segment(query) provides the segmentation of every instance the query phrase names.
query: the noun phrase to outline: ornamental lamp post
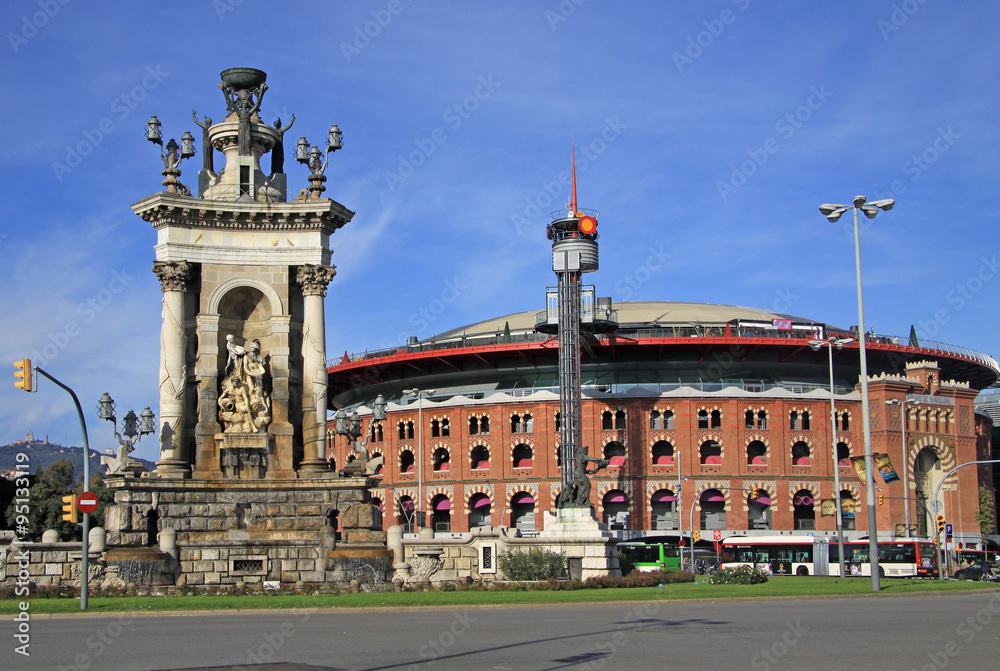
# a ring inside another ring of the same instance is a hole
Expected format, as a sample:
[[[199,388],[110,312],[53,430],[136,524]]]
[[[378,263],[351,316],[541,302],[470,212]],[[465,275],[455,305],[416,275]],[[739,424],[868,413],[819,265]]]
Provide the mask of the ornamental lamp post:
[[[838,446],[837,437],[837,421],[834,396],[833,349],[841,349],[846,345],[853,342],[852,338],[839,339],[834,337],[827,340],[812,340],[807,344],[815,352],[824,347],[828,348],[829,356],[830,400],[832,428],[832,441],[836,514],[840,576],[845,578],[845,563],[843,539],[843,528],[841,498],[841,487],[839,473]]]
[[[867,493],[869,545],[869,555],[873,591],[880,591],[879,559],[874,484],[874,469],[871,440],[869,396],[868,390],[863,299],[858,213],[860,209],[868,219],[874,219],[880,211],[890,211],[896,203],[893,199],[883,199],[867,204],[867,196],[860,195],[853,198],[853,205],[831,204],[827,203],[818,207],[821,212],[831,223],[836,223],[847,210],[853,210],[854,220],[855,255],[859,324],[858,340],[860,348],[860,371],[863,412],[862,418],[863,422]]]
[[[164,169],[162,173],[166,179],[161,183],[166,187],[168,192],[175,194],[190,195],[190,189],[177,179],[181,174],[179,167],[182,160],[193,157],[196,153],[193,134],[185,130],[181,137],[180,146],[172,137],[164,148],[161,131],[161,124],[154,114],[146,123],[145,130],[146,139],[160,147],[161,158],[164,164]]]
[[[426,390],[421,390],[417,388],[402,391],[403,396],[415,396],[418,410],[418,450],[416,467],[418,476],[418,501],[415,512],[417,523],[421,524],[423,501],[422,458],[423,437],[422,426],[422,399],[430,396],[436,391],[432,389]]]

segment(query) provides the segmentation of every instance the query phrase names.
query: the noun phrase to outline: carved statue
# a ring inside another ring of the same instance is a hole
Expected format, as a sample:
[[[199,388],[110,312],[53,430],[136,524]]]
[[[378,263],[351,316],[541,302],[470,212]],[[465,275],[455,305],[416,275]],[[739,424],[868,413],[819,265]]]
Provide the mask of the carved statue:
[[[264,361],[260,353],[260,342],[255,340],[246,347],[237,345],[233,335],[226,335],[228,356],[219,402],[219,419],[226,433],[257,433],[265,430],[271,419],[271,408],[270,399],[264,388],[263,379],[265,374]]]
[[[283,171],[284,152],[283,147],[283,136],[285,132],[291,128],[295,121],[295,117],[293,113],[290,123],[282,128],[280,116],[274,123],[274,127],[278,134],[277,142],[271,151],[271,174],[282,173]]]
[[[588,476],[595,474],[602,469],[608,467],[609,460],[588,457],[589,447],[584,445],[579,448],[577,455],[571,480],[569,484],[561,491],[557,498],[556,503],[556,508],[586,508],[591,507],[590,497],[591,483]],[[587,468],[587,462],[598,464],[593,470]]]
[[[251,124],[253,115],[259,110],[262,101],[263,95],[267,88],[266,82],[257,91],[258,95],[254,101],[254,91],[245,89],[237,91],[234,105],[239,118],[238,133],[238,154],[242,156],[251,156],[251,141],[252,131]]]
[[[203,151],[203,169],[214,172],[214,150],[209,138],[209,130],[212,124],[212,119],[206,115],[203,123],[197,119],[196,111],[193,110],[192,113],[195,123],[203,129],[202,149]]]

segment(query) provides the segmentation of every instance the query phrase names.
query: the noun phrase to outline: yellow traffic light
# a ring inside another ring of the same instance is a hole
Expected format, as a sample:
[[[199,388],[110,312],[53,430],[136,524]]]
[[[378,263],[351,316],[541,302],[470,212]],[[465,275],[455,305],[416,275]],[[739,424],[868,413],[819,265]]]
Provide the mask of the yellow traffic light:
[[[72,523],[79,523],[79,511],[77,505],[78,496],[76,494],[72,494],[62,497],[63,504],[62,509],[63,512],[62,519]]]
[[[700,531],[694,531],[693,541],[695,542],[699,542],[701,540],[701,536]]]
[[[884,505],[885,495],[880,493],[878,496],[878,505],[880,506]]]
[[[14,375],[15,379],[15,387],[29,392],[32,391],[32,379],[31,374],[32,368],[30,359],[25,359],[14,362],[15,371]]]
[[[756,501],[759,497],[759,488],[757,487],[753,487],[751,493],[751,499]]]
[[[943,533],[945,530],[945,518],[941,515],[937,515],[937,529],[938,533]]]

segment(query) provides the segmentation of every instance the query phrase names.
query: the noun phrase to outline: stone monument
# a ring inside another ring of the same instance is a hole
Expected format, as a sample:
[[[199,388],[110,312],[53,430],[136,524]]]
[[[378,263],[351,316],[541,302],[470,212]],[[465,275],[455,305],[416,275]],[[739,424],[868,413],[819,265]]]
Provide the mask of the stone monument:
[[[260,158],[280,144],[285,127],[267,125],[258,116],[267,87],[265,72],[251,68],[232,68],[221,73],[227,115],[219,123],[198,122],[210,146],[203,148],[197,197],[171,186],[132,205],[134,211],[157,231],[153,271],[161,282],[163,308],[160,341],[160,455],[154,472],[138,478],[125,471],[109,480],[118,504],[107,515],[108,545],[118,549],[144,546],[168,528],[178,556],[176,578],[189,583],[228,583],[270,580],[319,582],[354,578],[350,568],[354,555],[391,566],[383,532],[375,526],[366,474],[333,473],[326,458],[327,379],[324,298],[334,272],[330,239],[354,214],[336,201],[307,190],[296,200],[286,203],[285,174],[262,172]],[[166,164],[173,185],[182,159],[196,154],[190,144]],[[147,124],[147,138],[161,145],[158,120]],[[226,156],[221,174],[213,172],[215,150]]]

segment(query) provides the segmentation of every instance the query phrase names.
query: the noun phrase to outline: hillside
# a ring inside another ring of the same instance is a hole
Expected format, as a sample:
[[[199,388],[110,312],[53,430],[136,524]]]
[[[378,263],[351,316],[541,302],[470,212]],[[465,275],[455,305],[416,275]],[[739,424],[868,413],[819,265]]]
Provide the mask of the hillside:
[[[65,458],[70,460],[73,465],[75,479],[83,476],[83,447],[69,447],[42,441],[22,442],[0,446],[0,473],[5,473],[16,468],[18,452],[28,454],[30,467],[29,471],[33,473],[40,469]],[[96,450],[90,449],[90,468],[91,474],[103,473],[107,470],[100,462],[100,453]],[[135,459],[151,471],[156,466],[153,462],[142,459]]]

